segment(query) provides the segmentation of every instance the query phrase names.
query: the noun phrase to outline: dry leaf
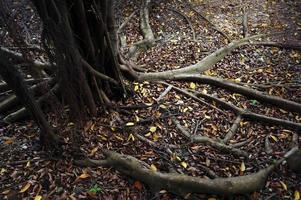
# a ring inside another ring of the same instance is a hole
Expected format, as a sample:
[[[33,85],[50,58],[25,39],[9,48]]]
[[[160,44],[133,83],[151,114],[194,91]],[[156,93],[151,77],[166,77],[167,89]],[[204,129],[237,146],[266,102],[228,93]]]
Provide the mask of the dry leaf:
[[[134,126],[134,123],[133,122],[130,122],[126,123],[126,126]]]
[[[187,167],[188,166],[186,162],[182,162],[180,163],[182,167],[186,169]]]
[[[6,195],[10,192],[9,188],[8,190],[3,191],[1,194]]]
[[[300,195],[299,191],[296,190],[294,193],[294,200],[300,200]]]
[[[38,196],[35,196],[34,200],[42,200],[42,196],[40,195],[36,195]]]
[[[134,188],[135,188],[139,190],[143,189],[142,188],[142,185],[140,181],[135,181],[134,184]]]
[[[81,174],[78,178],[83,179],[89,178],[91,176],[89,174],[85,173]]]
[[[246,168],[245,165],[245,164],[243,160],[240,167],[240,171],[243,172],[244,172]]]
[[[150,129],[150,132],[154,133],[157,129],[155,126],[151,126],[153,127],[150,127],[149,131]]]
[[[278,138],[276,136],[272,135],[269,136],[276,142],[278,141]]]
[[[190,84],[190,88],[193,89],[197,88],[196,87],[196,84],[192,82]]]
[[[280,183],[285,191],[287,191],[287,185],[282,181],[280,181]]]
[[[209,197],[211,198],[208,198],[208,200],[215,200],[217,199],[213,197]]]
[[[89,155],[90,156],[94,156],[98,149],[98,147],[96,147],[92,149]]]
[[[130,134],[128,138],[128,142],[130,140],[135,141],[135,139],[133,135],[134,134]]]
[[[31,185],[28,181],[27,184],[22,187],[22,188],[19,192],[19,193],[23,193],[26,192],[30,187]]]
[[[153,172],[157,172],[157,168],[156,167],[154,164],[151,164],[150,168]]]

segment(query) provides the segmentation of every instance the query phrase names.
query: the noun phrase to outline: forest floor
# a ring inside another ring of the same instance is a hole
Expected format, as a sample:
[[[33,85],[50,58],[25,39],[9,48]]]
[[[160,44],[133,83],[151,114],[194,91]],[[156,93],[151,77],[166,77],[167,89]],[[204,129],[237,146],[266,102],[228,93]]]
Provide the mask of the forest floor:
[[[81,150],[92,158],[98,159],[103,158],[102,149],[108,149],[133,156],[148,163],[156,171],[167,171],[171,169],[179,173],[207,178],[211,178],[209,172],[213,172],[217,177],[231,177],[249,174],[265,167],[284,154],[291,144],[294,132],[282,127],[252,122],[242,121],[234,137],[230,140],[230,144],[248,141],[240,149],[247,151],[251,156],[247,159],[224,153],[206,145],[192,143],[183,137],[172,122],[170,115],[176,116],[180,123],[192,133],[215,138],[222,138],[228,132],[236,117],[231,111],[215,109],[199,103],[173,89],[161,98],[167,86],[161,83],[130,83],[126,83],[134,93],[130,98],[116,102],[120,109],[119,115],[124,123],[122,125],[117,119],[117,113],[107,112],[99,107],[99,117],[89,120],[80,134],[70,134],[74,128],[74,124],[66,119],[67,108],[57,108],[56,112],[49,114],[49,120],[57,129],[59,134],[65,137],[69,144],[64,155],[51,158],[44,152],[40,150],[37,140],[38,130],[34,122],[28,121],[6,125],[1,122],[0,133],[0,199],[40,199],[109,199],[182,199],[163,190],[157,194],[153,193],[138,180],[134,180],[110,168],[81,168],[73,165],[70,155],[73,150],[72,142],[78,142]],[[162,71],[191,65],[227,43],[226,38],[215,30],[211,25],[193,11],[182,0],[154,0],[150,15],[151,26],[156,38],[162,38],[155,46],[141,53],[135,62],[148,71]],[[217,76],[237,82],[247,83],[251,87],[270,94],[301,103],[301,51],[249,45],[238,49],[221,61],[212,69],[204,73],[209,76]],[[196,4],[195,8],[201,12],[219,29],[233,39],[242,38],[242,16],[244,7],[247,13],[249,35],[287,31],[285,36],[274,36],[269,40],[295,44],[301,42],[301,1],[274,1],[254,0],[240,1],[236,0],[212,1],[190,1]],[[257,113],[301,123],[301,115],[265,104],[219,88],[203,84],[193,83],[169,82],[173,85],[214,95],[240,107]],[[265,187],[261,190],[248,195],[236,196],[233,199],[297,199],[301,192],[301,176],[291,171],[286,164],[283,164],[269,176]],[[38,44],[40,28],[35,15],[23,0],[16,3],[14,12],[20,17],[28,35],[28,42]],[[124,32],[126,44],[122,51],[126,54],[130,45],[142,39],[139,29],[139,13],[130,20]],[[140,0],[120,2],[118,13],[120,23],[135,10],[139,10]],[[197,199],[224,199],[224,197],[211,195],[198,195]],[[155,143],[156,147],[150,145],[137,138],[137,133]],[[166,153],[167,146],[173,146],[173,157]],[[265,143],[269,141],[272,152],[266,154]],[[185,18],[176,11],[185,13],[192,25],[193,31]],[[1,45],[8,45],[9,39],[2,38]],[[163,113],[162,107],[168,108],[171,114]],[[196,40],[192,39],[195,32]]]

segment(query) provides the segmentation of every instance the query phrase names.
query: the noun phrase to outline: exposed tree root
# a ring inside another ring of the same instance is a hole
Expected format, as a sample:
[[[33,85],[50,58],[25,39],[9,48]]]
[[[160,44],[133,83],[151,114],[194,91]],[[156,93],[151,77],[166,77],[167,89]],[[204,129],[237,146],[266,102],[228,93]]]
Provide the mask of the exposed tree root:
[[[173,116],[172,118],[171,118],[173,122],[180,131],[182,135],[188,139],[193,143],[200,143],[209,145],[223,152],[231,153],[234,155],[246,157],[249,157],[249,154],[245,151],[229,146],[205,136],[196,135],[192,135],[182,126],[181,125],[179,121]]]
[[[26,61],[21,53],[15,52],[3,47],[0,47],[0,51],[4,53],[4,55],[6,55],[11,58],[15,59],[16,61],[23,62],[29,62],[27,61]],[[51,70],[52,65],[49,63],[43,63],[39,61],[35,60],[30,63],[33,67],[34,67],[41,70],[46,68],[50,68]]]
[[[238,115],[230,129],[222,141],[223,141],[223,143],[227,144],[229,141],[234,135],[239,127],[240,123],[242,120],[242,119],[241,115]]]
[[[197,93],[196,96],[199,96],[209,100],[215,101],[218,104],[227,109],[234,111],[237,115],[241,115],[242,118],[247,119],[254,121],[259,122],[276,125],[280,125],[285,127],[297,130],[301,130],[301,124],[299,123],[297,123],[286,120],[276,118],[254,113],[240,108],[234,105],[224,101],[211,95],[206,94],[202,93]]]
[[[11,113],[4,118],[3,121],[7,123],[12,123],[25,118],[26,117],[30,115],[30,114],[27,109],[23,107],[23,108],[20,109],[16,111]],[[52,95],[58,91],[59,87],[59,85],[57,84],[48,92],[37,99],[37,103],[40,105],[44,102],[50,99]]]
[[[177,79],[178,76],[184,74],[198,74],[203,72],[211,68],[234,50],[241,46],[248,44],[250,40],[252,40],[260,38],[267,36],[263,34],[261,35],[257,35],[245,38],[235,41],[234,41],[223,47],[217,50],[203,59],[197,63],[183,68],[161,72],[159,72],[137,73],[138,79],[140,81],[149,80],[147,81],[164,80],[173,80]]]
[[[231,42],[231,38],[225,33],[223,31],[216,27],[216,25],[211,22],[207,17],[200,12],[196,10],[192,4],[187,1],[184,2],[189,5],[191,9],[203,19],[209,24],[213,27],[212,28],[228,40],[228,42]]]
[[[118,153],[106,150],[104,150],[105,160],[96,160],[88,159],[74,161],[76,165],[87,167],[96,167],[100,166],[107,167],[112,167],[124,174],[141,181],[147,185],[152,191],[157,192],[163,189],[167,190],[172,193],[184,196],[194,193],[201,193],[221,195],[228,196],[236,194],[247,194],[261,189],[265,184],[268,175],[280,164],[286,159],[296,152],[295,148],[287,153],[284,157],[273,164],[255,173],[245,176],[225,178],[207,179],[172,173],[164,173],[152,171],[147,164],[129,155],[122,155]]]
[[[262,102],[268,103],[283,109],[286,110],[293,112],[301,113],[301,104],[288,100],[278,97],[264,94],[264,93],[253,89],[242,86],[239,85],[231,81],[225,80],[220,78],[202,75],[190,75],[182,74],[184,75],[180,75],[174,76],[174,80],[194,81],[196,82],[208,84],[223,88],[252,98]]]
[[[282,49],[284,49],[299,50],[300,52],[301,48],[301,44],[294,44],[284,43],[276,42],[269,41],[265,42],[255,42],[252,44],[257,45],[272,47],[276,47]]]
[[[192,24],[190,20],[187,16],[188,15],[186,15],[180,11],[174,8],[168,8],[168,10],[172,11],[183,17],[187,22],[188,23],[192,33],[193,39],[195,42],[196,40],[196,35]]]

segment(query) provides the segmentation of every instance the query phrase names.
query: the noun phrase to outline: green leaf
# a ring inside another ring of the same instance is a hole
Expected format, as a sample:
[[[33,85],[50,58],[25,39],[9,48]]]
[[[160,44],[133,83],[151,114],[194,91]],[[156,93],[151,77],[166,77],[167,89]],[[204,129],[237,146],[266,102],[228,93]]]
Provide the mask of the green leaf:
[[[93,186],[89,191],[89,192],[96,193],[103,191],[102,190],[97,184]]]
[[[251,101],[251,105],[255,106],[256,104],[257,106],[258,102],[257,100],[249,100]]]

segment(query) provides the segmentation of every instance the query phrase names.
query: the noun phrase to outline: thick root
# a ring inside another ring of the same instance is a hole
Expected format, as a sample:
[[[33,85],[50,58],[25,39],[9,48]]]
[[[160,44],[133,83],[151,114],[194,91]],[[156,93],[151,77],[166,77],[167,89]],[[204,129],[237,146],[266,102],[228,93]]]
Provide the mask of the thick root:
[[[259,171],[259,172],[244,176],[227,178],[206,179],[197,177],[193,177],[185,175],[181,175],[173,173],[153,172],[147,164],[131,156],[126,155],[122,155],[118,153],[106,150],[104,153],[106,160],[94,160],[88,159],[75,161],[75,164],[82,166],[97,167],[97,166],[112,167],[121,172],[133,178],[141,181],[157,192],[164,189],[169,191],[169,192],[183,196],[193,193],[201,193],[214,194],[226,196],[237,194],[247,194],[261,189],[265,184],[267,177],[285,158],[281,159],[272,165]]]

